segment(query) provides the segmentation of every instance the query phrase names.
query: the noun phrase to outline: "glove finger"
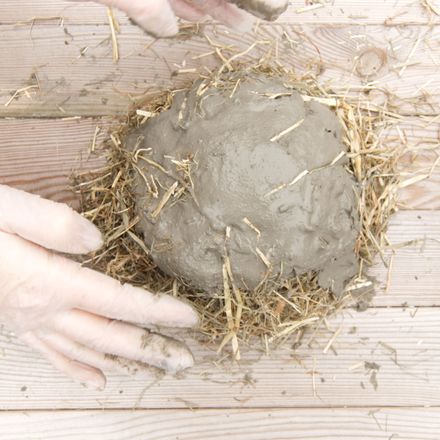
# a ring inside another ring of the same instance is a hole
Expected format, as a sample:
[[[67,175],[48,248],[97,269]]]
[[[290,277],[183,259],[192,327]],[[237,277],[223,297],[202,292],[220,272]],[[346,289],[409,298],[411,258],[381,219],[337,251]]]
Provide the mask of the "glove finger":
[[[143,289],[134,287],[128,284],[122,285],[117,281],[98,272],[82,267],[78,264],[66,259],[53,261],[53,265],[57,264],[57,268],[51,271],[52,276],[51,281],[53,287],[59,289],[66,297],[70,298],[74,307],[111,318],[146,325],[155,325],[171,327],[195,327],[198,323],[198,316],[194,309],[189,305],[169,295],[156,295]]]
[[[56,315],[52,320],[50,327],[72,339],[95,350],[106,353],[145,363],[172,373],[183,370],[193,365],[193,358],[191,353],[185,345],[174,339],[160,335],[124,322],[109,319],[78,310],[70,310]]]
[[[247,31],[251,29],[255,21],[252,15],[232,4],[228,3],[223,0],[185,0],[185,2],[191,5],[195,8],[209,15],[214,19],[219,21],[232,28],[243,31]]]
[[[228,2],[236,5],[240,8],[245,10],[254,15],[265,20],[271,21],[275,20],[287,9],[289,2],[288,0],[225,0]]]
[[[110,7],[118,8],[124,12],[133,20],[148,32],[158,37],[167,37],[175,35],[178,31],[177,19],[168,1],[169,0],[97,0],[97,1]]]
[[[104,374],[98,369],[77,361],[71,359],[55,350],[31,332],[20,335],[20,339],[32,348],[40,352],[54,367],[75,381],[90,387],[98,389],[102,389],[105,387],[106,381]]]
[[[0,185],[0,230],[12,234],[18,235],[25,239],[48,249],[73,254],[83,254],[99,249],[103,243],[101,233],[94,225],[66,205],[41,198],[36,195],[2,185]]]
[[[40,330],[35,333],[38,338],[59,353],[78,362],[89,365],[103,371],[114,371],[125,374],[132,375],[136,375],[141,372],[149,377],[155,376],[161,371],[155,368],[139,362],[129,360],[125,358],[96,351],[61,334],[49,330],[45,331]]]
[[[185,20],[192,21],[199,21],[206,17],[206,14],[202,11],[199,10],[191,5],[187,3],[183,0],[169,0],[171,6],[175,14],[179,17]]]

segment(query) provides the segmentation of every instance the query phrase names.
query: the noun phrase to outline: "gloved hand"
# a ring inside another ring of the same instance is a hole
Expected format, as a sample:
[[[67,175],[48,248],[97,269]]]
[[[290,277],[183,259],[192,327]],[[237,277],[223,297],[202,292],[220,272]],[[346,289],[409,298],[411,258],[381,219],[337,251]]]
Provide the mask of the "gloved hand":
[[[198,317],[191,307],[170,296],[153,294],[142,289],[120,283],[104,275],[86,268],[54,252],[81,254],[99,249],[103,243],[100,232],[94,225],[65,205],[47,200],[0,184],[0,322],[30,346],[39,351],[57,368],[75,380],[99,388],[105,387],[105,377],[101,370],[115,369],[122,370],[138,369],[143,363],[169,371],[174,372],[190,367],[193,363],[192,355],[185,345],[173,339],[149,331],[141,327],[153,324],[170,327],[192,327],[197,325]]]
[[[208,15],[231,27],[247,29],[253,22],[252,15],[268,20],[276,19],[287,8],[288,0],[94,0],[109,6],[113,6],[123,11],[144,29],[157,37],[167,37],[175,35],[178,31],[178,25],[176,16],[190,21],[199,21]]]

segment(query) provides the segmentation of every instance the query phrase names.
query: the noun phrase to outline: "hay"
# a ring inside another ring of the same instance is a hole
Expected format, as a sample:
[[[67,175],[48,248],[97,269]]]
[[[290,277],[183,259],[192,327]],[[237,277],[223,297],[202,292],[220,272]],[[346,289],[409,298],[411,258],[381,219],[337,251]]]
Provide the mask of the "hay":
[[[117,38],[117,34],[120,33],[120,29],[119,24],[114,14],[113,9],[114,8],[108,7],[107,10],[108,19],[111,32],[112,50],[113,63],[118,63],[119,59],[119,47]]]
[[[372,283],[366,276],[367,268],[372,265],[376,255],[380,254],[386,264],[383,249],[387,244],[386,231],[389,218],[396,209],[397,191],[402,180],[395,167],[405,147],[383,145],[381,133],[399,120],[397,115],[372,105],[338,96],[320,85],[313,74],[296,75],[292,70],[272,61],[270,54],[258,59],[247,59],[240,63],[239,59],[250,52],[258,42],[247,49],[227,57],[217,45],[211,53],[217,53],[222,63],[217,71],[199,76],[202,80],[198,93],[202,96],[209,87],[217,87],[233,94],[241,82],[253,73],[283,77],[287,88],[286,95],[291,90],[298,90],[306,101],[315,100],[334,108],[342,123],[347,156],[350,160],[347,169],[360,183],[359,207],[361,228],[355,249],[361,266],[359,273],[342,297],[336,298],[330,291],[319,287],[315,273],[296,276],[284,281],[274,280],[269,276],[272,268],[267,264],[267,276],[253,292],[237,289],[227,252],[228,231],[226,231],[223,271],[224,290],[208,294],[187,285],[182,281],[163,274],[155,265],[144,242],[134,228],[139,221],[134,208],[135,200],[131,190],[133,177],[141,171],[136,164],[139,160],[149,161],[142,153],[133,154],[124,150],[123,141],[125,135],[131,128],[140,126],[147,120],[170,107],[176,91],[165,91],[132,111],[123,123],[113,130],[103,149],[108,164],[103,169],[76,177],[76,190],[81,196],[83,214],[101,229],[105,236],[105,247],[83,263],[121,281],[145,288],[151,291],[167,293],[185,299],[195,306],[201,317],[200,333],[216,343],[221,351],[230,342],[235,359],[240,358],[240,347],[251,342],[252,338],[259,337],[267,351],[268,343],[283,344],[293,333],[300,334],[305,327],[318,326],[330,315],[359,299],[366,292],[371,293]],[[173,203],[174,197],[191,196],[192,184],[189,164],[175,164],[182,178],[166,191],[161,208],[167,203]],[[157,182],[142,176],[153,194],[157,194]],[[258,229],[245,217],[244,222],[258,234]],[[268,94],[267,99],[274,99],[278,96]],[[163,167],[150,161],[149,166]],[[261,251],[260,257],[264,262],[266,258]],[[328,344],[329,349],[338,334]],[[340,160],[340,155],[329,166]],[[267,40],[262,43],[267,50]]]

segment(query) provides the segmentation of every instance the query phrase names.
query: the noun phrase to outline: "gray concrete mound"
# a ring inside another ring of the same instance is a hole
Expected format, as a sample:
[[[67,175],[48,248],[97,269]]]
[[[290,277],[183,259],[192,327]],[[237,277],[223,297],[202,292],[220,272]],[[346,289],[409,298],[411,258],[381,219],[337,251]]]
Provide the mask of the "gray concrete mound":
[[[306,103],[297,91],[286,88],[281,79],[254,77],[240,83],[231,99],[231,91],[209,88],[202,93],[201,83],[197,82],[190,91],[177,93],[170,108],[129,133],[126,139],[126,148],[138,154],[137,166],[143,175],[137,174],[135,188],[137,207],[141,220],[138,225],[158,267],[167,273],[185,280],[197,288],[211,291],[223,287],[222,268],[226,251],[229,256],[234,277],[239,287],[253,289],[267,277],[282,279],[312,271],[317,271],[319,284],[339,294],[358,269],[354,247],[359,231],[359,217],[356,194],[359,185],[345,168],[347,161],[341,139],[341,125],[335,113],[326,106],[312,101]]]

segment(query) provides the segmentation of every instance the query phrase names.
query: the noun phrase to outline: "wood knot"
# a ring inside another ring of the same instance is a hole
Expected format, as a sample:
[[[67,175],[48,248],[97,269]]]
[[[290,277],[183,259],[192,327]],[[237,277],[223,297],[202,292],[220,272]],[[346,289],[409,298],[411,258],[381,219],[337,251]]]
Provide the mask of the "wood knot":
[[[383,49],[371,47],[363,50],[358,57],[357,63],[356,70],[359,76],[364,77],[368,77],[377,74],[383,67],[387,61],[387,54]]]

